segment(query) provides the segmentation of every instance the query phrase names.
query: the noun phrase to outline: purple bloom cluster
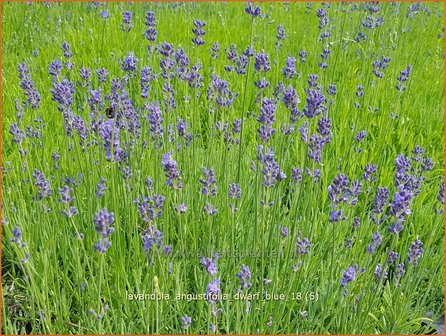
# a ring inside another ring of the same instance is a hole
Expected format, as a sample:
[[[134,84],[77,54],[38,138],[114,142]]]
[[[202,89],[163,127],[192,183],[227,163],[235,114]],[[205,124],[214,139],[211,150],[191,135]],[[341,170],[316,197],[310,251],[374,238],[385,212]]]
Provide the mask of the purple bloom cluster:
[[[16,143],[21,144],[23,140],[24,136],[24,133],[19,127],[16,123],[12,123],[14,124],[11,124],[9,133],[13,136],[13,137],[12,141]]]
[[[424,251],[423,247],[422,249],[423,243],[417,238],[411,245],[408,252],[407,262],[411,264],[417,265],[419,259],[424,252]]]
[[[271,68],[271,67],[269,59],[269,55],[264,51],[261,52],[256,54],[255,59],[254,66],[256,71],[261,72],[267,72],[272,69]]]
[[[60,197],[59,201],[67,206],[67,209],[65,209],[61,211],[64,216],[68,218],[71,218],[72,216],[77,214],[77,208],[71,205],[74,201],[75,198],[70,194],[73,192],[73,189],[66,185],[63,188],[59,188]]]
[[[197,46],[200,46],[204,44],[205,42],[202,37],[205,35],[205,30],[204,32],[203,27],[207,24],[203,21],[195,19],[194,22],[193,21],[195,28],[191,30],[193,32],[195,36],[192,40],[192,43]]]
[[[106,179],[102,177],[101,176],[100,183],[96,184],[96,188],[95,193],[97,197],[103,197],[105,194],[105,192],[107,189],[106,183],[105,185]]]
[[[230,107],[235,99],[238,95],[233,92],[229,89],[229,85],[227,81],[220,78],[219,76],[213,75],[212,77],[211,84],[207,90],[207,99],[210,101],[215,101],[218,106],[223,107]]]
[[[148,11],[146,15],[145,22],[147,29],[144,34],[144,35],[148,41],[153,42],[157,39],[158,32],[156,28],[156,18],[153,12],[152,11]]]
[[[397,79],[398,81],[398,83],[396,87],[399,92],[401,92],[406,91],[407,87],[403,84],[409,79],[411,73],[412,67],[413,66],[409,65],[407,67],[400,72],[400,74]]]
[[[30,254],[27,248],[27,244],[22,240],[22,233],[19,227],[17,226],[12,229],[12,235],[13,237],[9,240],[14,243],[18,246],[19,249],[23,249],[24,251],[24,257],[20,259],[21,264],[22,263],[26,263],[30,258]]]
[[[202,171],[203,171],[203,174],[204,178],[199,180],[202,186],[201,191],[202,195],[209,196],[216,196],[217,194],[217,189],[215,176],[214,169],[212,168],[207,169],[209,168],[204,167]]]
[[[264,98],[262,104],[260,111],[260,115],[257,120],[261,125],[258,131],[260,138],[263,142],[268,142],[273,134],[276,132],[272,125],[275,120],[276,105],[273,99]]]
[[[103,208],[102,210],[95,214],[95,217],[93,221],[95,225],[95,230],[102,236],[94,246],[95,250],[101,253],[105,253],[111,246],[111,242],[108,238],[110,234],[114,232],[114,227],[110,226],[114,223],[114,212],[108,212],[106,208]]]
[[[313,89],[309,89],[307,92],[306,103],[306,105],[303,111],[303,112],[307,118],[313,118],[318,115],[326,111],[326,106],[324,105],[326,101],[326,99],[324,95],[321,91]]]
[[[41,97],[35,86],[34,82],[32,81],[30,72],[28,67],[24,63],[20,63],[18,66],[19,77],[20,81],[20,86],[25,94],[28,105],[31,109],[36,110],[38,109],[40,105]]]
[[[384,22],[384,17],[382,16],[374,17],[370,15],[361,21],[362,26],[369,29],[375,29],[381,27]]]
[[[248,1],[247,6],[244,11],[254,18],[259,17],[261,17],[261,11],[260,7],[257,6],[252,4],[253,3],[249,2]]]
[[[52,100],[58,103],[60,111],[67,111],[73,103],[73,96],[75,92],[74,84],[65,78],[63,78],[61,82],[54,82],[53,88],[50,91],[52,95]]]
[[[262,185],[267,188],[274,187],[276,181],[281,181],[286,178],[286,174],[281,170],[277,162],[275,161],[274,156],[275,155],[272,147],[265,151],[262,145],[258,145],[258,153],[257,158],[260,163],[263,167],[262,171],[263,177],[263,181]]]
[[[282,101],[286,107],[290,112],[290,121],[294,123],[295,122],[296,122],[301,115],[301,114],[297,106],[300,102],[300,100],[294,88],[290,85],[284,92],[282,99]]]
[[[377,264],[374,272],[374,276],[376,281],[378,282],[382,279],[387,279],[388,275],[389,274],[385,271],[383,272],[382,266],[381,264]]]
[[[103,140],[104,149],[106,153],[106,158],[108,161],[112,160],[112,153],[113,155],[113,160],[117,162],[121,161],[125,159],[127,155],[125,151],[121,148],[120,143],[120,129],[114,126],[114,123],[112,119],[110,119],[100,125],[99,130],[99,134]]]
[[[372,254],[376,251],[376,249],[380,246],[382,242],[382,238],[379,232],[375,232],[372,236],[370,244],[367,247],[367,253]]]
[[[382,214],[387,204],[390,194],[390,192],[388,188],[384,187],[378,187],[376,193],[376,194],[370,215],[371,218],[375,224],[381,224],[386,217],[385,218],[378,222],[377,215]]]
[[[141,217],[144,222],[151,222],[155,219],[161,217],[164,205],[165,197],[162,195],[158,195],[154,194],[152,198],[148,196],[143,197],[141,201],[140,198],[136,198],[134,202],[137,204],[139,213]]]
[[[240,279],[240,285],[242,289],[247,290],[251,288],[252,287],[252,283],[250,282],[251,276],[251,272],[248,266],[244,265],[242,265],[241,270],[240,272],[235,275]]]
[[[276,39],[277,37],[276,46],[279,50],[280,49],[284,40],[286,39],[286,34],[282,24],[279,24],[277,28],[277,32]]]
[[[221,292],[220,287],[220,279],[214,279],[214,280],[210,282],[207,286],[206,292],[206,296],[209,302],[214,303],[212,302],[217,302],[219,301],[218,296]]]
[[[39,199],[43,199],[52,195],[52,189],[50,184],[48,180],[42,172],[36,169],[35,169],[33,174],[32,177],[33,177],[35,181],[35,185],[38,189],[38,191]]]
[[[341,282],[341,287],[345,288],[348,284],[356,279],[356,273],[357,269],[354,267],[350,266],[345,272],[344,270],[343,276]]]
[[[296,245],[297,253],[302,255],[303,254],[307,254],[309,253],[309,249],[311,246],[311,244],[308,238],[306,238],[300,239],[300,232],[299,232],[296,238]]]
[[[132,17],[133,15],[131,11],[124,11],[122,15],[123,15],[123,19],[121,25],[121,29],[125,32],[127,33],[128,32],[133,28]]]
[[[121,65],[121,69],[131,75],[135,75],[137,71],[137,62],[139,61],[138,58],[136,58],[133,52],[131,52],[127,55],[126,55],[122,61]]]
[[[205,268],[208,273],[209,274],[213,276],[213,275],[217,274],[218,270],[216,265],[219,258],[218,254],[216,253],[215,253],[212,259],[203,257],[200,260],[200,264]]]
[[[148,119],[150,130],[150,135],[153,140],[162,143],[163,134],[164,134],[163,122],[162,113],[158,102],[155,106],[155,104],[149,103],[151,104],[146,104],[145,103],[144,108],[149,112]]]
[[[384,71],[387,68],[389,64],[391,59],[388,57],[382,56],[382,58],[380,59],[376,59],[373,63],[373,73],[376,77],[381,78],[383,78],[384,74],[383,70]]]
[[[143,246],[144,251],[146,252],[148,257],[150,257],[150,253],[153,246],[157,246],[160,250],[163,245],[163,240],[164,236],[162,232],[155,227],[154,225],[150,225],[148,229],[144,230],[144,231],[141,237],[142,238]]]
[[[284,76],[286,79],[290,79],[294,78],[297,74],[296,68],[295,67],[296,59],[288,56],[286,59],[286,65],[282,70],[282,72]]]
[[[192,324],[192,318],[190,316],[184,315],[186,316],[181,317],[181,322],[182,328],[186,329],[190,327],[189,326]]]
[[[174,189],[180,189],[182,188],[182,184],[180,174],[178,169],[177,162],[172,158],[172,154],[173,153],[169,152],[162,155],[162,159],[161,163],[167,179],[166,182],[167,185]]]

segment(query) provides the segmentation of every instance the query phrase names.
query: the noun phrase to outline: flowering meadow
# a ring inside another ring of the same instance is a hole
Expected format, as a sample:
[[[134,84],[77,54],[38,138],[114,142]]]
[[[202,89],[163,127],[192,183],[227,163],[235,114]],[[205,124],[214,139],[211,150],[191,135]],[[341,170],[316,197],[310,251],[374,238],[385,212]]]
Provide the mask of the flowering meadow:
[[[320,3],[203,3],[29,3],[2,3],[2,331],[6,334],[309,334],[421,334],[441,332],[444,301],[444,3]]]

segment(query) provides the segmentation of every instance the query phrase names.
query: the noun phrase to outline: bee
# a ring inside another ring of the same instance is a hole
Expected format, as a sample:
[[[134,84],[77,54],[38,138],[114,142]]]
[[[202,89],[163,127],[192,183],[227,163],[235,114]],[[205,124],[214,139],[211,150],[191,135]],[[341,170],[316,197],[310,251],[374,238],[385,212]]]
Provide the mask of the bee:
[[[111,107],[108,107],[105,111],[106,116],[110,119],[113,119],[115,116],[115,111],[114,107],[110,106]]]

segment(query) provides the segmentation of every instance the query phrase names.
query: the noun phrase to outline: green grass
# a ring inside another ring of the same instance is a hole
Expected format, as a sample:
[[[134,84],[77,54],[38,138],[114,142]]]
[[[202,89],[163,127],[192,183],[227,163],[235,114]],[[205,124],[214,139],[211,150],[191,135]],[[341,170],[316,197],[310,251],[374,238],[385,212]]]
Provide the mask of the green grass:
[[[111,3],[98,7],[83,3],[44,4],[2,3],[3,17],[2,74],[3,174],[2,299],[3,333],[112,334],[134,334],[209,333],[209,324],[217,324],[216,333],[310,333],[314,334],[425,333],[444,312],[444,216],[433,211],[444,206],[436,199],[444,172],[444,38],[438,36],[443,30],[444,3],[422,3],[420,12],[406,16],[410,3],[380,3],[383,26],[369,31],[360,24],[370,12],[360,3],[332,4],[326,9],[332,36],[321,42],[316,11],[323,4],[288,3],[260,3],[265,18],[253,19],[244,12],[245,3]],[[102,88],[103,98],[111,91],[110,79],[124,77],[119,62],[132,50],[139,60],[136,67],[150,66],[158,74],[161,54],[148,52],[144,21],[147,10],[155,11],[158,36],[154,46],[165,41],[183,47],[192,64],[202,63],[203,88],[193,89],[176,77],[172,81],[178,108],[168,113],[163,106],[163,78],[153,81],[149,99],[140,98],[140,72],[125,88],[136,110],[141,112],[141,137],[136,139],[121,131],[123,147],[130,151],[125,163],[106,161],[102,138],[91,131],[86,142],[98,142],[83,149],[76,131],[71,139],[64,132],[64,118],[50,92],[53,84],[47,68],[55,58],[63,61],[62,41],[70,43],[74,70],[62,69],[62,76],[76,84],[72,112],[89,124],[88,89],[80,85],[79,69],[86,66],[92,70],[91,88]],[[283,123],[289,123],[290,114],[282,102],[278,102],[273,137],[264,147],[274,147],[275,159],[287,177],[273,188],[263,188],[261,167],[256,159],[260,108],[254,81],[264,77],[272,83],[260,96],[271,98],[278,81],[294,87],[300,99],[299,110],[304,110],[308,75],[317,73],[326,98],[333,137],[323,150],[321,165],[307,158],[308,145],[301,141],[298,129],[308,119],[310,136],[316,132],[318,118],[301,117],[288,137],[279,132]],[[414,145],[421,145],[434,163],[434,170],[425,172],[420,194],[413,198],[403,231],[396,237],[387,232],[391,218],[375,226],[369,216],[378,185],[390,188],[390,202],[394,194],[395,159],[399,153],[411,158]],[[250,294],[260,293],[260,299],[251,300],[250,314],[245,314],[246,301],[223,300],[215,305],[224,311],[217,317],[212,317],[207,300],[127,300],[128,293],[203,294],[212,278],[199,263],[200,256],[211,257],[215,251],[239,253],[235,256],[221,256],[217,263],[222,293],[232,296],[241,286],[236,275],[244,263],[252,271]],[[40,139],[26,137],[20,145],[11,141],[10,125],[17,122],[14,99],[25,100],[16,71],[19,63],[26,63],[42,99],[38,111],[27,107],[19,128],[39,126],[35,119],[41,116],[44,126]],[[361,179],[367,162],[377,165],[376,180],[363,182],[362,193],[356,206],[340,205],[347,219],[334,224],[329,222],[330,205],[328,187],[340,172],[352,181]],[[174,247],[170,258],[154,248],[149,259],[143,249],[141,233],[149,225],[143,222],[133,199],[155,194],[166,196],[163,215],[153,223],[164,235],[164,244]],[[254,56],[244,76],[223,69],[229,63],[224,52],[233,42],[239,54],[249,45],[269,53],[272,69],[264,75],[254,71]],[[92,248],[99,236],[93,223],[95,213],[105,207],[115,215],[111,248],[103,255]],[[406,264],[406,272],[397,287],[394,280],[394,266],[385,265],[388,251],[399,253],[398,263],[405,263],[410,245],[418,237],[423,243],[424,252],[417,265]],[[228,81],[230,90],[239,94],[232,106],[223,109],[205,97],[213,73]],[[151,138],[144,103],[161,101],[164,131],[162,147],[157,148]],[[64,177],[77,177],[83,175],[73,194],[78,214],[67,220],[60,212],[67,207],[59,201],[58,188],[65,186]],[[176,191],[167,186],[161,163],[162,155],[170,150],[178,165],[184,187]],[[244,117],[241,145],[228,144],[215,128],[216,121],[228,122],[229,133],[235,119]],[[201,195],[202,167],[214,167],[219,192],[214,198]],[[189,148],[179,136],[170,142],[167,129],[180,118],[184,119],[194,137]],[[36,201],[37,191],[32,174],[35,168],[43,172],[52,185],[53,196]],[[206,21],[203,47],[195,47],[191,42],[194,18]],[[356,264],[367,269],[344,289],[340,285],[344,270]],[[383,55],[392,58],[382,80],[373,75],[372,62]],[[227,194],[229,183],[240,183],[242,197],[234,203],[239,211],[233,214]],[[288,55],[296,58],[297,78],[285,79],[281,73]],[[297,232],[312,242],[307,255],[295,255]],[[410,64],[413,70],[402,94],[395,89],[400,72]],[[374,231],[381,233],[384,242],[372,256],[365,252]],[[123,9],[133,11],[133,29],[127,34],[120,29]],[[10,241],[14,227],[20,228],[28,248],[20,248]],[[288,36],[279,50],[275,47],[278,24],[282,24]],[[332,47],[325,71],[318,67],[323,46]],[[104,176],[108,188],[103,198],[95,197],[95,186]],[[303,168],[303,181],[299,185],[290,180],[292,167]],[[383,264],[389,276],[376,282],[373,273],[377,264]],[[104,67],[109,71],[108,83],[100,84],[94,70]],[[214,42],[220,42],[220,56],[214,60],[208,52]],[[99,313],[107,304],[110,308],[100,321],[88,313],[91,308]],[[220,211],[212,217],[202,211],[208,201]],[[321,170],[319,183],[306,174],[305,168]],[[286,300],[265,300],[263,293],[285,294]],[[190,328],[182,329],[180,318],[185,315],[193,317]],[[367,137],[359,144],[353,139],[360,130],[367,130]],[[55,169],[51,157],[55,150],[60,153],[59,169]],[[183,202],[189,210],[179,216],[173,208]],[[334,98],[325,93],[331,83],[338,87]],[[124,181],[121,172],[128,165],[133,177]],[[298,54],[301,49],[308,52],[307,62],[300,63]],[[143,181],[150,175],[155,191],[149,191]],[[354,231],[352,224],[355,215],[361,218],[361,226]],[[280,237],[280,226],[289,227],[290,236]],[[364,97],[356,97],[356,86],[364,85]],[[368,38],[357,43],[354,39],[361,30]],[[98,14],[106,8],[111,16],[105,21]],[[271,207],[262,207],[260,200],[275,202]],[[28,262],[20,263],[27,250],[31,254]],[[74,237],[75,230],[85,235],[83,241]],[[346,238],[354,241],[351,248],[344,247]],[[248,254],[254,251],[264,252],[259,258]],[[256,173],[250,169],[252,160],[258,165]],[[273,280],[267,287],[262,283],[265,278]],[[42,205],[52,209],[46,214]]]

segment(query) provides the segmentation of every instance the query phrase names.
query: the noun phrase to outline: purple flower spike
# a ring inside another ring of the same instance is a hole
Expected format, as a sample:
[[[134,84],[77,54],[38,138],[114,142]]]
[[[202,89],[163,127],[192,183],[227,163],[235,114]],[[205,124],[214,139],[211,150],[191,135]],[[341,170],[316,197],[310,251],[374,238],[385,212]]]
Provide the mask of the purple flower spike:
[[[252,283],[250,283],[251,276],[251,272],[248,266],[244,265],[242,265],[241,270],[236,276],[240,279],[240,284],[241,288],[247,290],[251,288],[252,287]]]
[[[355,280],[356,276],[356,271],[354,267],[350,267],[343,273],[343,277],[341,283],[341,287],[345,287],[351,282]]]
[[[173,153],[169,152],[162,155],[162,159],[161,163],[167,179],[166,184],[172,188],[175,189],[181,189],[182,185],[177,163],[172,157],[172,154]]]

